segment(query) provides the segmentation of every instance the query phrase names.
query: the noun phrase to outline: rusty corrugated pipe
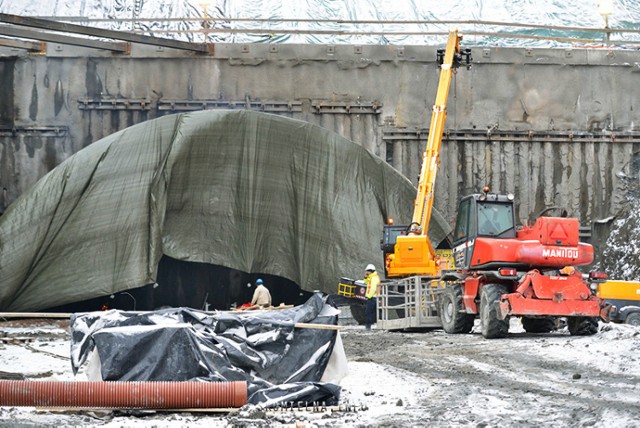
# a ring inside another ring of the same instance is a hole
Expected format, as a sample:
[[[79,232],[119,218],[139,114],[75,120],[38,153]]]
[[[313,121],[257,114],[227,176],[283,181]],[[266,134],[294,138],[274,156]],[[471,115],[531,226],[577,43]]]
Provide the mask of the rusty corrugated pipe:
[[[225,382],[113,382],[107,381],[87,382],[57,381],[0,381],[0,406],[60,407],[71,408],[112,408],[135,409],[172,409],[240,407],[247,403],[247,385],[245,381]]]

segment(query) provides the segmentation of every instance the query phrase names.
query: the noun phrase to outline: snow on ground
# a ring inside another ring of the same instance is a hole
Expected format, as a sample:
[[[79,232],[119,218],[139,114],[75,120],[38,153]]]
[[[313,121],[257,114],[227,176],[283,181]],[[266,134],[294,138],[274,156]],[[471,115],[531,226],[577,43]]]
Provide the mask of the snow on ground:
[[[626,374],[640,377],[640,328],[622,324],[601,324],[596,340],[592,337],[554,337],[546,340],[537,347],[533,347],[531,351],[539,355],[569,362],[574,361],[579,362],[580,366],[593,368],[616,374]]]
[[[426,380],[407,371],[370,362],[363,362],[349,361],[349,375],[342,380],[343,393],[341,400],[354,405],[366,407],[367,411],[361,411],[353,417],[353,422],[367,424],[374,424],[381,416],[406,413],[419,404],[420,398],[430,392],[431,384]]]
[[[36,341],[32,343],[27,343],[20,345],[12,344],[0,345],[1,359],[2,363],[0,366],[2,371],[14,373],[20,373],[29,378],[45,378],[48,380],[73,380],[69,355],[70,351],[70,344],[64,341],[48,342]]]
[[[572,337],[565,329],[549,334],[527,334],[515,318],[511,323],[509,338],[496,340],[484,340],[475,328],[471,335],[448,335],[440,330],[417,333],[392,333],[379,330],[366,331],[357,325],[343,331],[342,336],[349,363],[349,375],[342,380],[341,411],[269,410],[248,407],[229,414],[138,412],[131,413],[74,411],[62,413],[25,407],[0,407],[0,426],[104,426],[108,427],[223,426],[302,426],[311,427],[357,426],[553,426],[640,427],[640,328],[614,324],[600,324],[600,331],[592,337]],[[0,368],[1,372],[20,373],[32,380],[72,380],[67,328],[55,325],[49,328],[38,326],[36,336],[27,328],[7,327],[7,323],[0,323]],[[31,341],[11,339],[29,336]],[[81,371],[76,380],[86,380]]]
[[[640,377],[640,363],[637,356],[640,343],[640,329],[624,325],[600,323],[600,331],[592,337],[573,337],[565,328],[549,334],[526,334],[516,318],[512,320],[508,339],[484,340],[475,326],[473,335],[448,335],[440,330],[423,333],[392,333],[377,331],[367,334],[357,330],[344,332],[343,338],[350,361],[364,359],[400,368],[428,386],[416,396],[417,406],[410,402],[403,412],[377,418],[376,424],[387,424],[453,426],[551,426],[600,426],[605,427],[640,426]]]

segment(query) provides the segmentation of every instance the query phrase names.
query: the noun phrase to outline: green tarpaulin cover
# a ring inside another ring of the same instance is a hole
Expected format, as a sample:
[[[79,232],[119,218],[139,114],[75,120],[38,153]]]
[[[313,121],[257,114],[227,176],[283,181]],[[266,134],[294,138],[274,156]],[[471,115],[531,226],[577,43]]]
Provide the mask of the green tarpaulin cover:
[[[384,220],[391,216],[397,223],[410,221],[416,191],[409,181],[375,155],[332,132],[299,120],[243,110],[239,111],[206,111],[168,116],[138,124],[93,143],[58,166],[10,206],[0,220],[0,311],[32,311],[88,299],[154,283],[161,254],[182,260],[210,263],[248,272],[265,273],[289,278],[306,290],[335,291],[339,276],[360,276],[366,263],[382,264],[380,241]],[[447,223],[435,212],[430,234],[433,242],[440,242],[449,231]]]

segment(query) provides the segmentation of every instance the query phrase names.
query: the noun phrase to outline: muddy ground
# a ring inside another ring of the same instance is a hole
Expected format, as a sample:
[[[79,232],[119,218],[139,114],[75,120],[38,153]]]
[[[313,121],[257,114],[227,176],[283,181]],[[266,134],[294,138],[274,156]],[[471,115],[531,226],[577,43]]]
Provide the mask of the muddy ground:
[[[626,427],[640,426],[640,328],[625,325],[601,324],[599,333],[590,337],[571,337],[565,329],[549,334],[526,334],[515,318],[511,324],[511,334],[507,339],[485,340],[474,328],[474,333],[465,335],[447,335],[441,330],[417,333],[392,333],[379,330],[366,331],[360,326],[348,326],[341,335],[349,362],[349,375],[343,380],[342,409],[311,411],[266,411],[254,408],[246,408],[234,413],[216,414],[136,412],[132,414],[117,412],[50,411],[30,408],[0,407],[1,426],[223,426],[463,426],[481,427],[494,426],[577,426]],[[35,321],[27,326],[9,322],[0,323],[0,374],[12,373],[27,379],[73,380],[69,359],[68,323]]]
[[[342,335],[349,359],[353,361],[367,361],[396,368],[414,376],[416,381],[428,386],[407,406],[398,409],[394,414],[382,415],[375,422],[380,425],[398,425],[533,426],[640,426],[640,330],[634,327],[601,324],[601,331],[594,337],[572,337],[564,330],[549,334],[526,334],[514,319],[511,330],[516,332],[505,339],[485,340],[479,333],[460,335],[447,335],[442,330],[425,333],[400,333],[349,331]]]

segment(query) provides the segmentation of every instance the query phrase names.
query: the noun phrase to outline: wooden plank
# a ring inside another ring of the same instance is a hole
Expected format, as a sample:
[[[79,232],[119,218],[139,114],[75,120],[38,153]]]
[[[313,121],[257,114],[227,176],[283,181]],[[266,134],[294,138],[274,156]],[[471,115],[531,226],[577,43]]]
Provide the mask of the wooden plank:
[[[274,306],[262,307],[259,305],[252,305],[252,306],[240,309],[236,309],[228,312],[235,313],[241,313],[249,311],[260,310],[276,310],[289,309],[294,307],[294,305],[286,305],[282,304],[278,306]]]
[[[74,407],[70,408],[54,407],[36,407],[35,409],[39,411],[45,411],[54,413],[76,413],[86,411],[106,410],[104,411],[121,410],[125,411],[128,410],[146,410],[156,412],[190,412],[213,413],[234,413],[239,412],[239,408],[186,408],[166,409],[144,408],[134,408],[112,407]]]
[[[289,309],[294,307],[294,305],[286,305],[282,304],[279,306],[274,306],[269,307],[266,309],[272,310],[276,310]]]
[[[44,318],[69,319],[72,314],[70,313],[49,313],[27,312],[0,312],[0,318]]]
[[[18,312],[14,313],[10,312],[0,312],[0,318],[55,318],[68,319],[73,314],[69,313],[45,313],[23,312]],[[329,325],[323,324],[297,323],[295,325],[296,328],[312,328],[319,329],[340,330],[344,329],[344,326]],[[285,309],[288,307],[272,307],[275,309]],[[245,311],[233,311],[234,313],[243,312],[247,312]],[[287,305],[291,307],[293,305]]]
[[[295,326],[297,328],[319,329],[328,330],[344,330],[345,328],[344,326],[332,325],[320,324],[300,323],[296,323]]]
[[[27,380],[27,378],[21,373],[16,373],[10,372],[0,371],[0,379],[3,380]]]

